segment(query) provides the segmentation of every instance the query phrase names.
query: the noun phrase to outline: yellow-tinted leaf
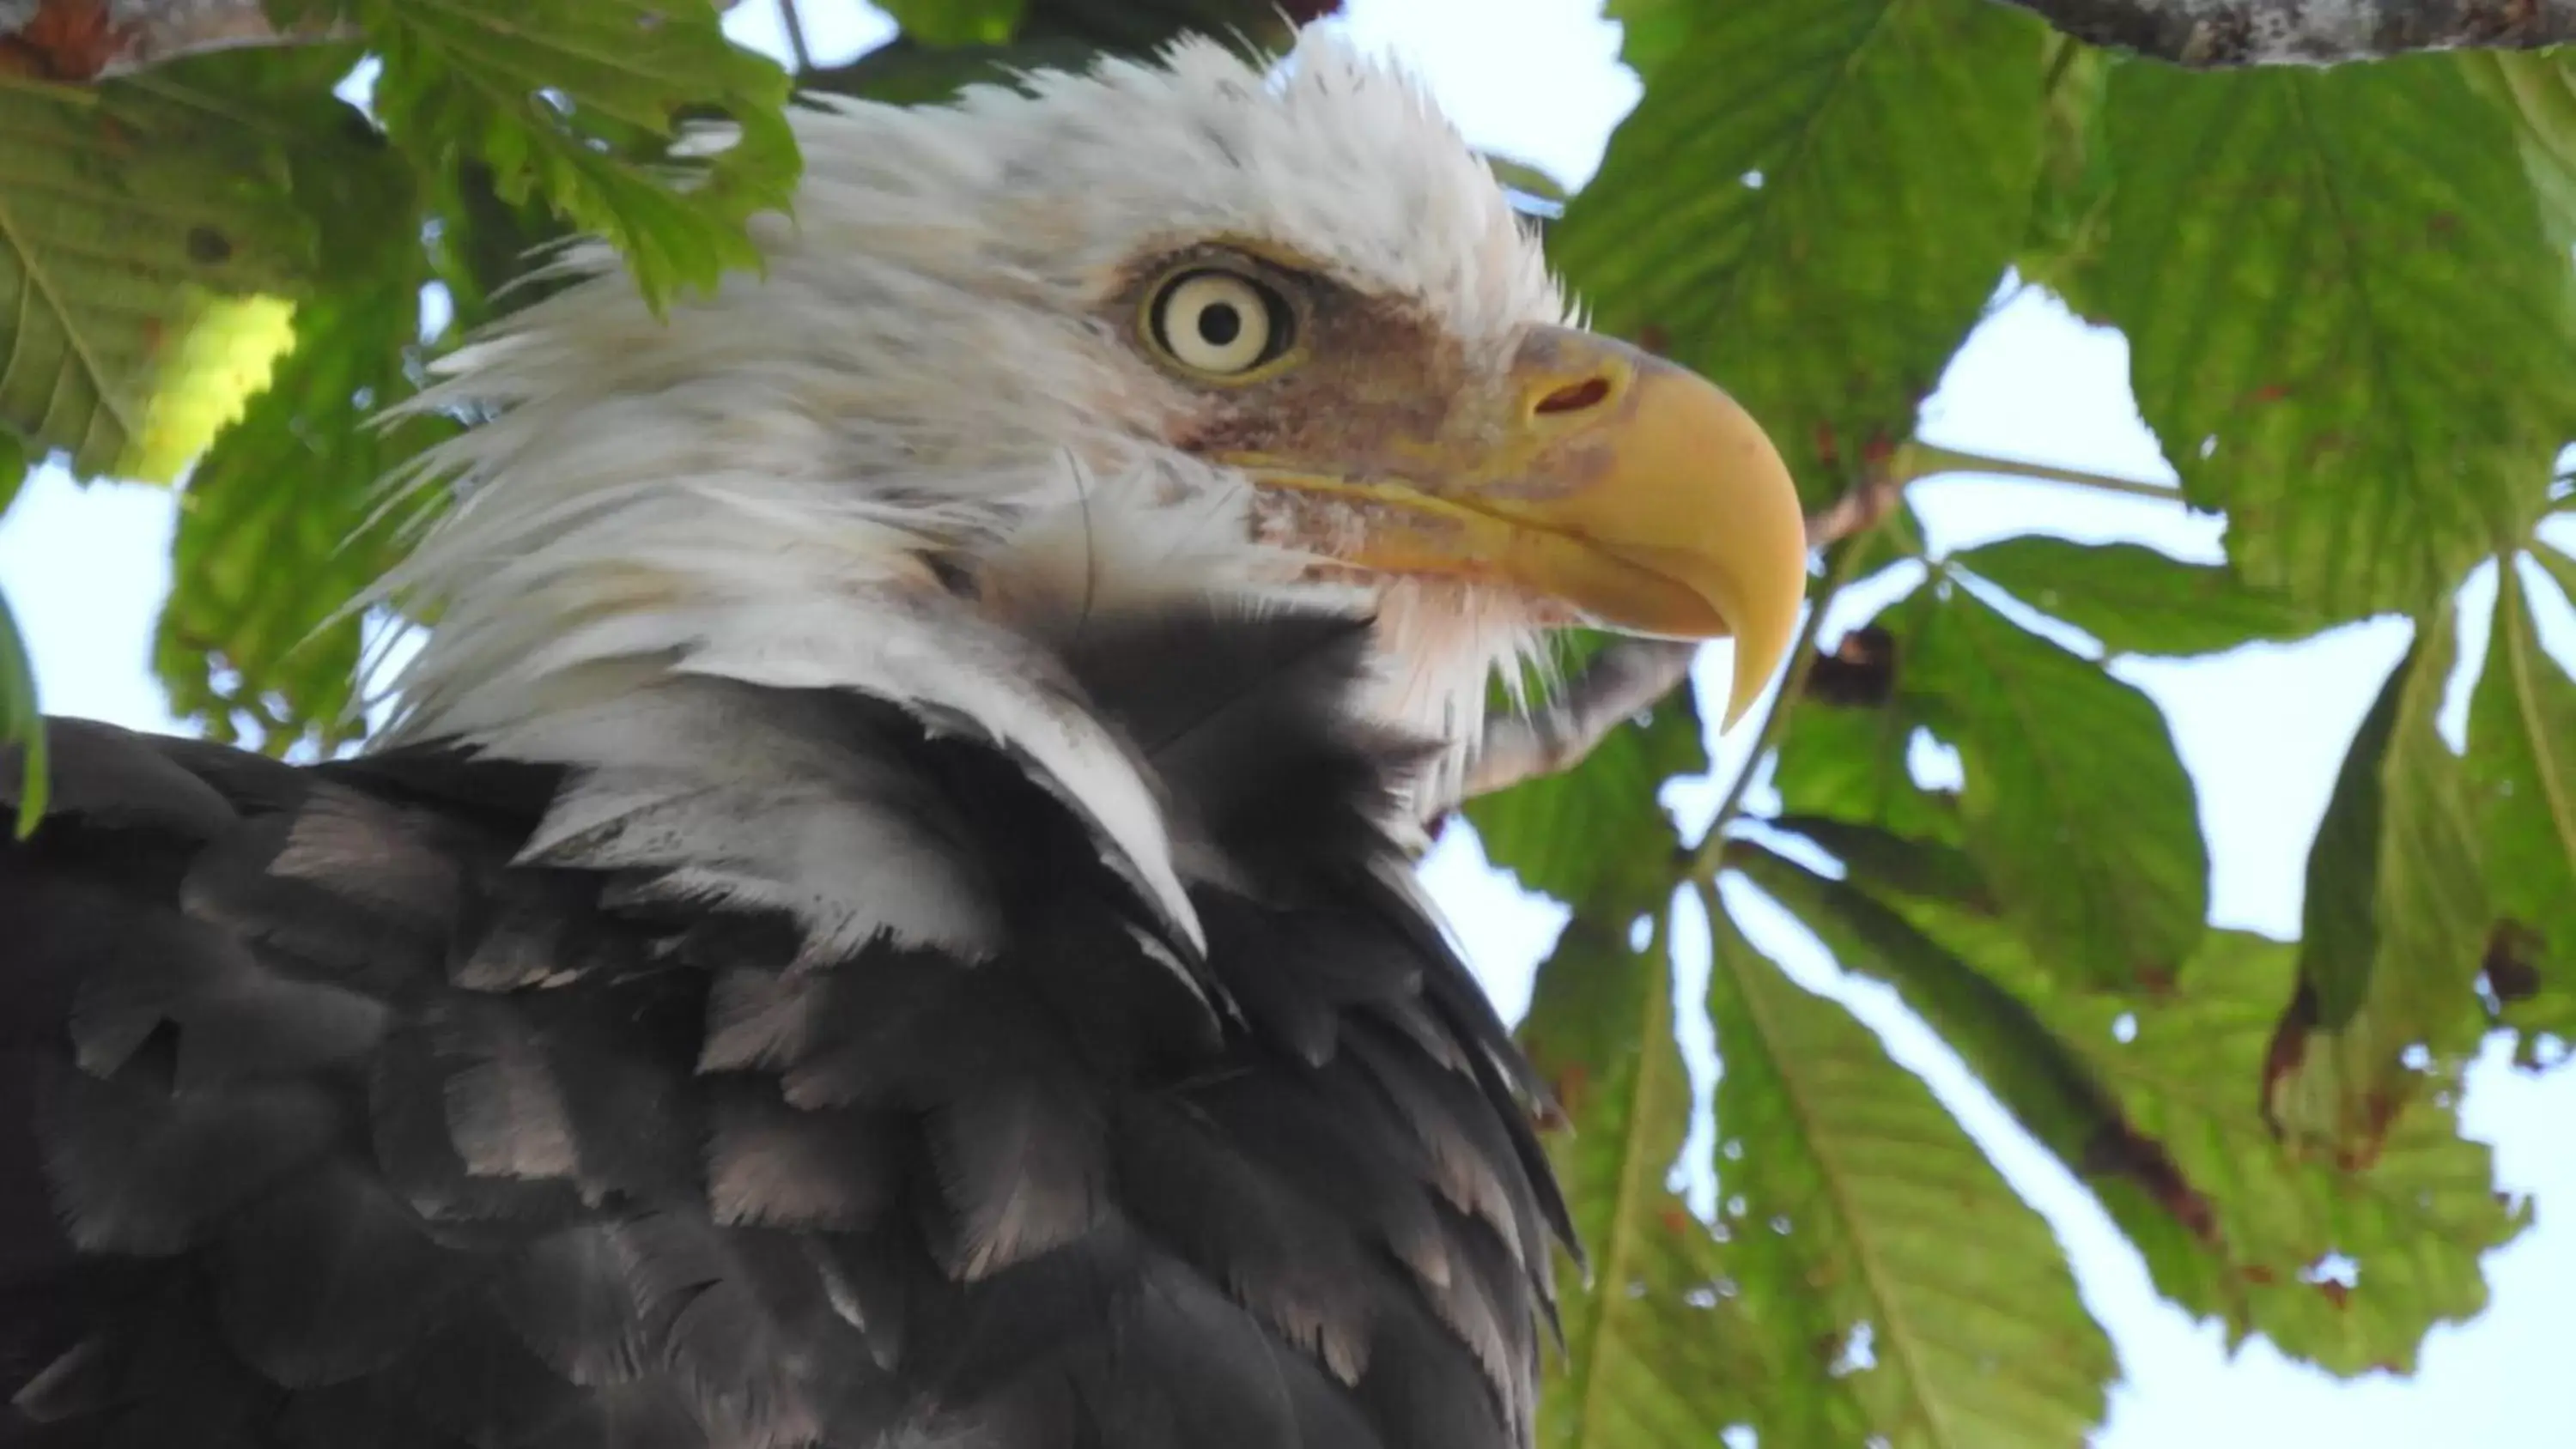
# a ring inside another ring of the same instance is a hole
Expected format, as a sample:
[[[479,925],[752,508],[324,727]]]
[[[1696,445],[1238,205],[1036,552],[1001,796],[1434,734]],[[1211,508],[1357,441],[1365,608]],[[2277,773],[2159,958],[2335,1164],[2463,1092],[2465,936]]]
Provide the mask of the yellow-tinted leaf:
[[[2133,390],[2193,501],[2230,512],[2229,549],[2247,575],[2339,615],[2428,608],[2502,537],[2519,537],[2542,506],[2555,452],[2576,427],[2576,327],[2571,327],[2566,253],[2547,238],[2505,113],[2473,91],[2447,56],[2321,69],[2289,67],[2206,74],[2158,64],[2126,63],[2113,73],[2107,123],[2119,175],[2096,296],[2131,341]]]
[[[2011,1190],[1951,1115],[1841,1007],[1799,988],[1740,936],[1712,899],[1714,946],[1708,1001],[1722,1067],[1715,1111],[1720,1138],[1742,1145],[1721,1160],[1727,1263],[1744,1283],[1745,1311],[1773,1333],[1797,1332],[1811,1347],[1776,1393],[1858,1401],[1869,1430],[1895,1449],[2079,1449],[2100,1419],[2116,1364],[2110,1342],[2077,1299],[2071,1272],[2048,1225]],[[1792,1424],[1756,1422],[1764,1442],[1819,1444],[1850,1441],[1800,1435]]]
[[[246,736],[275,751],[308,737],[327,747],[363,732],[353,706],[360,656],[360,620],[340,611],[395,560],[395,537],[407,509],[377,517],[378,485],[397,463],[450,424],[416,416],[387,429],[373,415],[410,392],[407,349],[417,328],[416,277],[391,276],[391,285],[310,302],[299,312],[296,347],[279,366],[276,380],[204,457],[184,491],[174,544],[173,585],[156,631],[153,660],[177,711],[222,740]]]
[[[2094,1182],[2105,1206],[2141,1249],[2160,1293],[2193,1312],[2224,1323],[2231,1345],[2259,1332],[2287,1352],[2348,1375],[2383,1366],[2408,1371],[2429,1328],[2473,1317],[2487,1301],[2480,1260],[2527,1224],[2528,1212],[2498,1198],[2490,1149],[2461,1135],[2456,1067],[2439,1069],[2389,1123],[2375,1160],[2339,1163],[2314,1157],[2275,1136],[2258,1093],[2281,1005],[2296,983],[2298,947],[2239,932],[2215,931],[2172,983],[2155,993],[2127,996],[2065,991],[2008,931],[1966,914],[1917,900],[1895,903],[1906,917],[2018,995],[2083,1056],[2138,1132],[2158,1143],[2214,1212],[2214,1233],[2176,1232],[2169,1214]]]
[[[1594,1272],[1590,1288],[1568,1294],[1562,1309],[1567,1352],[1549,1355],[1540,1408],[1540,1443],[1550,1449],[1703,1449],[1724,1424],[1802,1413],[1816,1432],[1807,1442],[1858,1441],[1861,1420],[1848,1394],[1794,1395],[1766,1410],[1784,1391],[1771,1350],[1797,1351],[1796,1339],[1751,1321],[1739,1285],[1728,1278],[1718,1238],[1666,1184],[1689,1127],[1693,1096],[1673,1032],[1668,928],[1644,950],[1629,950],[1621,926],[1578,915],[1540,973],[1520,1039],[1570,1120],[1548,1143]]]
[[[881,0],[880,6],[906,35],[934,46],[993,44],[1008,40],[1017,28],[1027,0]]]
[[[2089,1055],[2057,1030],[2038,1007],[2058,994],[2023,942],[1984,910],[1949,893],[1921,891],[1926,871],[1899,852],[1941,854],[1922,842],[1884,841],[1857,850],[1854,828],[1809,821],[1799,827],[1809,838],[1829,840],[1846,867],[1846,880],[1833,882],[1749,843],[1731,855],[1751,880],[1800,917],[1833,950],[1844,969],[1884,980],[1954,1050],[2028,1133],[2087,1185],[2149,1258],[2205,1255],[2221,1247],[2213,1206],[2160,1140],[2137,1125]],[[1967,928],[1944,940],[1925,926],[1925,919]],[[1937,866],[1934,881],[1957,867]],[[2068,999],[2099,1001],[2089,991]]]
[[[2347,1375],[2383,1366],[2411,1372],[2425,1332],[2438,1323],[2466,1321],[2484,1308],[2488,1296],[2479,1260],[2528,1225],[2528,1208],[2507,1203],[2495,1189],[2491,1149],[2462,1135],[2455,1074],[2429,1080],[2386,1126],[2375,1160],[2360,1165],[2309,1160],[2271,1134],[2252,1086],[2262,1073],[2278,1004],[2295,979],[2296,950],[2249,934],[2215,931],[2166,996],[2137,1004],[2061,996],[2042,1008],[2069,1039],[2083,1045],[2141,1130],[2168,1146],[2181,1169],[2217,1209],[2223,1257],[2182,1242],[2146,1246],[2160,1287],[2196,1310],[2225,1318],[2235,1339],[2254,1328],[2285,1350]],[[2132,1039],[2121,1041],[2123,1016],[2135,1023]]]
[[[2473,988],[2489,920],[2476,828],[2461,763],[2440,737],[2433,722],[2455,651],[2450,610],[2446,608],[2421,625],[2416,645],[2391,675],[2352,744],[2312,849],[2307,874],[2298,990],[2282,1016],[2264,1081],[2265,1102],[2279,1130],[2304,1146],[2342,1160],[2368,1161],[2396,1114],[2427,1082],[2405,1059],[2409,1048],[2427,1048],[2436,1063],[2472,1047],[2484,1023]]]
[[[0,76],[0,427],[15,429],[40,450],[61,449],[77,474],[168,482],[260,385],[286,340],[286,304],[258,294],[298,286],[317,262],[316,226],[293,207],[286,147],[266,127],[190,85],[188,75],[153,73],[82,90]]]
[[[2545,546],[2501,560],[2498,598],[2485,665],[2471,704],[2466,769],[2497,923],[2491,926],[2483,961],[2488,987],[2519,1025],[2576,1036],[2576,681],[2541,646],[2524,561],[2566,561]]]

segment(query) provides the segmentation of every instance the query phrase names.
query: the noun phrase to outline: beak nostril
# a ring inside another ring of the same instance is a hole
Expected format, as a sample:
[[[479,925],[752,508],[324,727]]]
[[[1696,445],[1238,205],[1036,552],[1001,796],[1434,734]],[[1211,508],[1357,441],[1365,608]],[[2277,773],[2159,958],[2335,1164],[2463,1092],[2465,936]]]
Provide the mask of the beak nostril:
[[[1606,378],[1595,376],[1556,389],[1539,400],[1532,409],[1535,414],[1544,415],[1579,411],[1596,406],[1606,399],[1610,391],[1610,383]]]

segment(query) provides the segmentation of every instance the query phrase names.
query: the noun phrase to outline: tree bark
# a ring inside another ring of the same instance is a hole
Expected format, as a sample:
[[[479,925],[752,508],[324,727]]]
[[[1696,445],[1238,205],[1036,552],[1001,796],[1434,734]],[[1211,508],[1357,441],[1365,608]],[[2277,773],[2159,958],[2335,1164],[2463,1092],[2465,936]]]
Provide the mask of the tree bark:
[[[2530,49],[2576,40],[2576,0],[1996,0],[2033,13],[2074,38],[2200,70],[2273,65],[2327,65],[2415,52],[2463,49]]]
[[[111,78],[191,54],[243,47],[303,44],[355,38],[355,29],[339,22],[322,20],[281,27],[270,20],[261,0],[0,0],[0,75],[16,74],[64,82],[85,82]],[[714,0],[717,10],[729,10],[737,0]]]
[[[298,44],[345,37],[349,32],[332,21],[280,28],[271,21],[259,0],[0,0],[0,71],[66,82],[86,82],[124,74],[185,55],[246,46]]]

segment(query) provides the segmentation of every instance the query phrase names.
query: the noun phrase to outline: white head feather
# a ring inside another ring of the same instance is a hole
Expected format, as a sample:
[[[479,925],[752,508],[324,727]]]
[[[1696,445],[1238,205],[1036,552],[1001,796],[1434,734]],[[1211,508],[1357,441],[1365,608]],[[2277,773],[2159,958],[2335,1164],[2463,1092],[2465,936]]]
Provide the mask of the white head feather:
[[[1520,328],[1566,320],[1564,299],[1501,187],[1413,80],[1311,30],[1274,76],[1207,40],[1180,44],[1159,64],[1109,63],[1090,75],[1042,74],[929,111],[833,100],[796,117],[808,168],[794,215],[754,223],[768,266],[656,320],[605,246],[579,246],[560,265],[580,279],[451,357],[418,408],[471,406],[491,419],[426,456],[409,481],[459,490],[386,589],[437,616],[400,680],[396,737],[461,736],[504,750],[592,766],[603,749],[566,721],[598,721],[602,699],[707,679],[865,690],[1013,741],[1097,821],[1141,879],[1186,920],[1150,787],[1067,694],[1045,648],[1017,623],[1097,602],[1096,589],[1339,596],[1378,613],[1387,716],[1453,740],[1453,770],[1479,727],[1488,678],[1536,637],[1516,604],[1455,585],[1325,578],[1262,531],[1248,480],[1170,441],[1195,399],[1100,315],[1139,258],[1213,238],[1281,249],[1356,293],[1392,299],[1433,322],[1470,363],[1501,367]],[[933,559],[964,557],[985,577],[973,599],[944,588]],[[678,743],[661,762],[627,741],[613,749],[620,770],[681,768]]]

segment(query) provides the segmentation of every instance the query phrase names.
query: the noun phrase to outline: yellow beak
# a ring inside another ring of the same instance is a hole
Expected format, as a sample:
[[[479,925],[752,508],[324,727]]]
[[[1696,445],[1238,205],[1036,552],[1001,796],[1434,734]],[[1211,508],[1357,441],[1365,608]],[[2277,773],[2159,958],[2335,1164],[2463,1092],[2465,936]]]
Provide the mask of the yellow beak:
[[[1734,671],[1725,721],[1731,727],[1766,685],[1793,639],[1805,590],[1807,547],[1802,511],[1789,472],[1762,429],[1730,396],[1695,374],[1617,341],[1570,329],[1539,326],[1525,334],[1501,397],[1427,440],[1390,440],[1361,478],[1277,467],[1273,458],[1241,460],[1265,484],[1332,493],[1373,505],[1367,535],[1346,557],[1375,571],[1476,577],[1558,602],[1591,623],[1624,632],[1678,638],[1734,637]]]

